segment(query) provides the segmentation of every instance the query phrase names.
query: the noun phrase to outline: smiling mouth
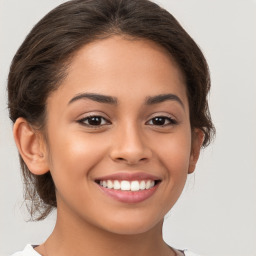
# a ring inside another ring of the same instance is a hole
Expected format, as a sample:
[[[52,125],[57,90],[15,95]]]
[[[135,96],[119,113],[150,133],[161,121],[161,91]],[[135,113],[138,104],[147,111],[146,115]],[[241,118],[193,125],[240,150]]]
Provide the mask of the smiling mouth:
[[[107,196],[122,203],[126,203],[131,204],[139,203],[153,196],[158,188],[162,180],[159,176],[155,176],[144,172],[120,172],[109,175],[101,177],[98,177],[94,180],[98,186],[101,192]]]
[[[132,191],[134,192],[139,191],[148,190],[152,188],[157,185],[160,181],[161,180],[131,180],[133,181],[125,180],[111,180],[107,179],[109,180],[96,180],[96,184],[97,183],[101,186],[108,189],[123,191]]]
[[[159,186],[158,186],[161,181],[161,180],[146,179],[138,180],[121,180],[113,179],[115,180],[108,179],[104,179],[106,180],[99,179],[101,180],[96,180],[96,182],[101,191],[106,195],[113,199],[118,201],[122,203],[130,204],[134,204],[142,202],[149,198],[153,196]]]

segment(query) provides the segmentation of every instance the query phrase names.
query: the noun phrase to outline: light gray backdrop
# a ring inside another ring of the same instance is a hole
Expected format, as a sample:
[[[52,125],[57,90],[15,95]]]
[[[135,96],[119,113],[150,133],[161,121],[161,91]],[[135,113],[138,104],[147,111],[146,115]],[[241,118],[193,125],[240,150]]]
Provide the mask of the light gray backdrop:
[[[212,90],[210,96],[210,105],[213,119],[217,129],[217,137],[214,143],[202,153],[195,175],[190,176],[182,197],[166,218],[164,229],[164,237],[168,243],[179,248],[187,247],[205,256],[256,256],[256,250],[256,99],[256,53],[255,49],[256,41],[255,31],[256,19],[256,0],[159,0],[155,1],[169,10],[181,23],[200,46],[209,62],[212,78]],[[45,221],[37,223],[25,223],[27,216],[25,208],[22,204],[22,186],[16,149],[12,137],[11,128],[6,106],[6,80],[11,60],[17,49],[34,24],[50,10],[64,1],[58,0],[0,0],[0,175],[0,255],[8,255],[12,252],[22,249],[27,243],[37,244],[43,242],[52,230],[54,223],[54,214]]]

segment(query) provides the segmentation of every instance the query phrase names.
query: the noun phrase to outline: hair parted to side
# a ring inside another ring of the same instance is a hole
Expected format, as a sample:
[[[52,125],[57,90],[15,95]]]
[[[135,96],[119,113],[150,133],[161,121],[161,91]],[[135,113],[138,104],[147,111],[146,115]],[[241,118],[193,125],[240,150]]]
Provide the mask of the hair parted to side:
[[[208,146],[215,132],[211,119],[208,107],[207,97],[210,87],[210,77],[207,63],[202,53],[196,44],[171,14],[154,3],[147,0],[71,0],[59,6],[50,12],[34,27],[18,50],[12,62],[8,79],[8,103],[10,118],[14,123],[18,117],[23,117],[35,128],[43,131],[46,120],[46,101],[52,91],[57,89],[65,77],[67,68],[74,54],[87,43],[114,35],[127,35],[133,38],[147,39],[155,42],[167,50],[179,66],[185,78],[190,111],[190,118],[191,128],[198,128],[202,130],[205,136],[203,146]],[[44,219],[56,205],[55,187],[50,172],[43,175],[35,175],[31,173],[21,157],[20,161],[25,185],[25,199],[28,203],[32,219],[37,220]]]

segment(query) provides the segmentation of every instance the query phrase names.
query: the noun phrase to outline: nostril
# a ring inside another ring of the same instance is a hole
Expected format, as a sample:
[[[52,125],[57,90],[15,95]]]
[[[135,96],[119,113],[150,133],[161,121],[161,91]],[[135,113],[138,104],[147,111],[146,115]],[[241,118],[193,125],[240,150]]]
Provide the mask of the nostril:
[[[116,161],[124,162],[130,165],[134,165],[139,163],[141,162],[145,162],[149,159],[148,158],[144,158],[138,159],[137,158],[133,159],[127,158],[127,159],[125,158],[120,157],[116,158]]]
[[[124,161],[126,159],[122,158],[117,158],[117,160]]]

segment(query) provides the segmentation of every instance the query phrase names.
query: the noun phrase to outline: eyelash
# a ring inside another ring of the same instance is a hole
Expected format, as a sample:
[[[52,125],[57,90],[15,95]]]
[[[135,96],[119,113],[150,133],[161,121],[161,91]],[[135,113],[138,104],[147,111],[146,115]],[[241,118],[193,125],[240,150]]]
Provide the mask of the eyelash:
[[[109,121],[105,118],[99,115],[92,115],[88,116],[77,121],[81,124],[85,126],[95,128],[95,129],[100,128],[103,126],[110,124],[111,124],[110,121]],[[85,123],[90,120],[93,121],[91,120],[95,119],[97,118],[101,120],[101,123],[103,119],[105,123],[103,124],[94,125],[92,124],[87,123],[89,124]]]
[[[111,122],[105,118],[99,115],[90,115],[92,116],[88,116],[79,120],[78,119],[78,123],[91,128],[98,129],[102,127],[103,126],[111,124]],[[171,126],[177,125],[179,123],[174,119],[170,117],[166,116],[159,115],[161,116],[156,116],[152,118],[148,121],[145,123],[148,125],[153,125],[162,127]],[[94,124],[86,123],[86,122],[94,121],[92,120],[97,118],[99,122],[100,119],[100,124]],[[148,124],[154,120],[157,121],[163,121],[164,119],[164,124],[158,124],[158,125],[151,123],[153,124]],[[103,124],[102,125],[102,121],[103,119],[105,123]],[[166,125],[166,121],[168,122]]]
[[[172,117],[160,115],[161,116],[156,116],[152,118],[148,121],[145,123],[147,124],[153,120],[154,120],[154,119],[159,121],[160,119],[164,119],[164,124],[156,125],[157,126],[163,127],[168,126],[178,125],[177,124],[178,122],[174,119]],[[168,121],[168,124],[166,124],[166,121]],[[154,125],[153,123],[152,125]]]

